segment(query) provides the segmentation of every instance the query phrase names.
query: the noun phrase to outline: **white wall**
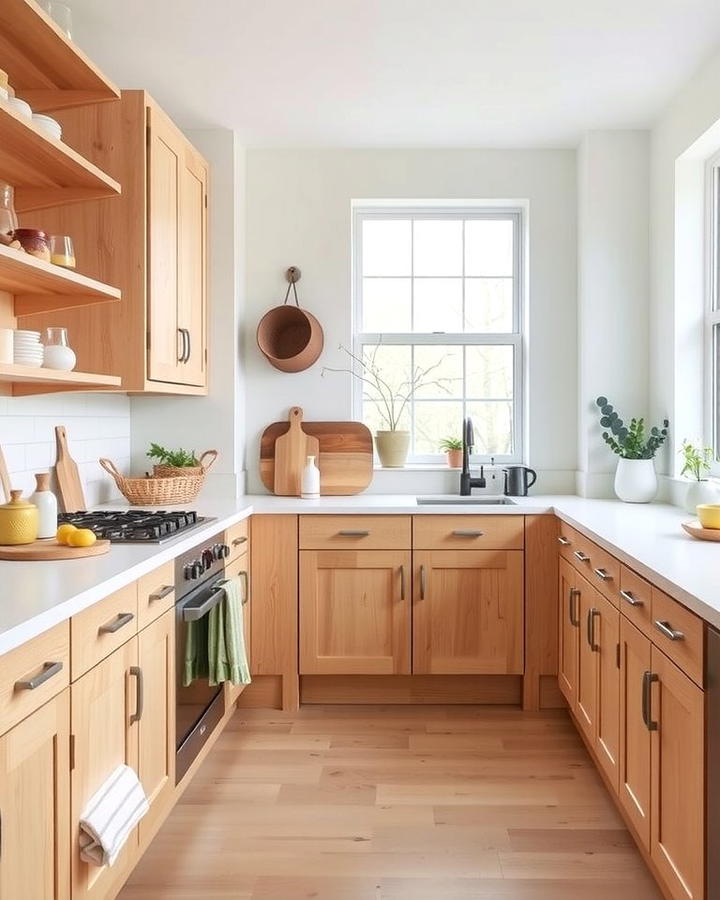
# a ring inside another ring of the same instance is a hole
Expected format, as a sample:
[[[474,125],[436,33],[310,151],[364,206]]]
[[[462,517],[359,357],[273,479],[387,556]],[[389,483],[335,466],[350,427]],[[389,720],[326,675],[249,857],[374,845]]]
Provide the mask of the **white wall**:
[[[469,199],[526,200],[529,205],[529,397],[528,462],[542,472],[538,490],[573,490],[577,458],[576,255],[576,187],[575,152],[564,150],[329,150],[259,149],[247,151],[247,313],[244,326],[248,384],[247,413],[249,490],[261,491],[257,463],[259,435],[269,422],[286,417],[289,405],[300,404],[309,419],[343,419],[351,416],[351,388],[346,376],[320,377],[321,365],[341,362],[338,346],[351,338],[351,200],[356,199]],[[265,361],[255,345],[255,328],[264,311],[284,300],[284,272],[291,264],[301,267],[303,276],[298,286],[301,303],[320,319],[325,332],[325,349],[319,361],[307,372],[291,375],[278,372]],[[413,490],[417,489],[417,474],[392,473],[391,478],[376,478],[375,489],[404,491],[403,477],[413,478]]]
[[[578,400],[579,442],[578,493],[587,496],[611,496],[616,458],[602,440],[596,397],[606,395],[625,420],[648,413],[649,222],[649,132],[629,131],[587,132],[578,152]]]
[[[132,462],[134,471],[145,472],[150,464],[145,455],[150,442],[196,450],[217,449],[220,455],[203,492],[233,496],[243,491],[244,447],[244,385],[243,360],[238,336],[244,301],[244,244],[245,164],[244,153],[232,131],[218,129],[187,132],[189,138],[210,164],[209,209],[209,301],[210,305],[209,350],[209,397],[140,396],[132,398]]]
[[[99,457],[109,457],[123,472],[128,470],[130,451],[130,405],[127,395],[84,393],[68,393],[9,398],[0,398],[0,441],[10,473],[12,486],[29,495],[35,488],[34,473],[47,472],[54,463],[56,456],[54,426],[62,424],[67,428],[70,452],[78,465],[88,507],[120,496],[114,484],[97,463]]]

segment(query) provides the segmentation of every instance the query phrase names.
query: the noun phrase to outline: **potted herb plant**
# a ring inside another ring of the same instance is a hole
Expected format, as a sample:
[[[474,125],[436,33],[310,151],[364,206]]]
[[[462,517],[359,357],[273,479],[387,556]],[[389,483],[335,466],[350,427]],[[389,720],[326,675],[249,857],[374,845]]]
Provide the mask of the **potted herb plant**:
[[[447,465],[451,468],[462,468],[463,446],[462,439],[454,437],[446,437],[440,441],[440,449],[446,453]]]
[[[619,458],[614,483],[616,496],[625,502],[643,503],[652,501],[657,493],[658,485],[654,462],[655,455],[667,438],[669,422],[666,418],[660,427],[654,426],[647,430],[644,418],[633,418],[627,426],[605,397],[600,397],[595,401],[601,412],[600,424],[605,430],[602,435],[605,442]]]
[[[697,505],[709,503],[713,504],[720,502],[720,489],[717,484],[704,477],[710,470],[710,465],[712,458],[712,449],[699,447],[685,440],[680,451],[683,458],[683,464],[680,475],[687,476],[692,479],[688,487],[685,502],[686,509],[690,514],[695,514]]]
[[[403,468],[406,462],[410,441],[410,432],[399,427],[404,411],[414,394],[419,388],[431,385],[437,385],[446,389],[441,380],[430,377],[440,362],[426,368],[415,367],[408,378],[396,384],[391,384],[389,377],[382,370],[376,361],[378,351],[382,345],[378,343],[367,358],[360,358],[341,344],[338,348],[346,353],[355,367],[347,369],[324,367],[321,374],[324,376],[326,372],[345,372],[358,379],[363,385],[365,398],[376,403],[382,420],[388,429],[377,429],[375,436],[376,446],[381,465],[385,468]]]
[[[187,476],[205,474],[218,456],[217,451],[213,450],[206,451],[198,458],[194,451],[187,451],[181,448],[176,450],[169,450],[155,443],[151,443],[146,457],[157,461],[154,467],[154,476],[159,477]]]

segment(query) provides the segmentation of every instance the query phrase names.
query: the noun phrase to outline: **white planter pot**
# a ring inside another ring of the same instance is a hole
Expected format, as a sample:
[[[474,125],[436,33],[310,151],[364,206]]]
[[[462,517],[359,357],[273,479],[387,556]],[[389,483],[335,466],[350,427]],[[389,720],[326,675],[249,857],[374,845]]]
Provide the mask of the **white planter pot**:
[[[655,498],[658,488],[657,477],[653,459],[639,460],[620,458],[617,467],[614,486],[615,492],[618,498],[625,502],[634,503],[646,503],[651,501]]]
[[[715,504],[720,503],[720,487],[717,483],[706,480],[695,480],[689,484],[686,496],[685,507],[688,513],[695,515],[697,506],[701,504]]]

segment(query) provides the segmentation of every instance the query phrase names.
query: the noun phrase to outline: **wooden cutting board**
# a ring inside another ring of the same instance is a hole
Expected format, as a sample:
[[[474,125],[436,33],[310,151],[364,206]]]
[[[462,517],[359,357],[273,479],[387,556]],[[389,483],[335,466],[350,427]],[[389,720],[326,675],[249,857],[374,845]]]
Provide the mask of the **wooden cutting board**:
[[[61,512],[75,512],[86,509],[85,498],[77,465],[70,455],[67,440],[67,434],[64,426],[56,426],[55,431],[56,436],[57,458],[55,468],[58,485]]]
[[[0,560],[15,561],[66,560],[103,555],[109,551],[111,542],[107,540],[98,540],[93,546],[84,548],[67,546],[59,543],[53,539],[48,540],[39,540],[29,544],[19,545],[0,545]]]
[[[373,477],[373,440],[369,429],[360,422],[329,422],[303,422],[303,430],[319,441],[319,455],[318,464],[321,475],[321,494],[328,496],[350,495],[359,493],[367,488]],[[289,430],[288,422],[276,422],[267,427],[261,436],[260,459],[260,473],[263,484],[269,491],[274,491],[275,447],[277,439]]]
[[[273,482],[271,488],[276,495],[285,496],[300,496],[303,469],[308,455],[319,456],[319,444],[317,438],[310,436],[303,428],[303,410],[299,407],[292,407],[289,413],[289,423],[286,432],[277,437],[274,448],[274,463]]]
[[[697,539],[709,541],[720,542],[720,529],[709,529],[702,526],[699,520],[695,520],[687,523],[682,523],[682,528],[689,534]]]

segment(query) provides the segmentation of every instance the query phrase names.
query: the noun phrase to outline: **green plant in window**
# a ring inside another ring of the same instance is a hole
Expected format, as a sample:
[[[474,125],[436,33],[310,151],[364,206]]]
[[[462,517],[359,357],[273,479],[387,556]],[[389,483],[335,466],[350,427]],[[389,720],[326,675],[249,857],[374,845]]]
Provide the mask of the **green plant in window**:
[[[667,438],[669,425],[669,419],[664,419],[661,427],[654,426],[647,430],[644,418],[633,418],[627,426],[614,408],[605,397],[600,397],[595,401],[601,412],[600,425],[607,430],[603,432],[602,436],[605,442],[615,454],[625,459],[637,460],[654,458],[657,452]]]
[[[703,475],[710,471],[712,456],[712,449],[707,447],[697,447],[685,439],[679,452],[683,458],[683,466],[681,470],[681,476],[689,475],[694,480],[699,481],[703,481]]]
[[[445,437],[440,442],[439,448],[444,452],[462,450],[463,448],[463,443],[461,439],[456,437]]]

